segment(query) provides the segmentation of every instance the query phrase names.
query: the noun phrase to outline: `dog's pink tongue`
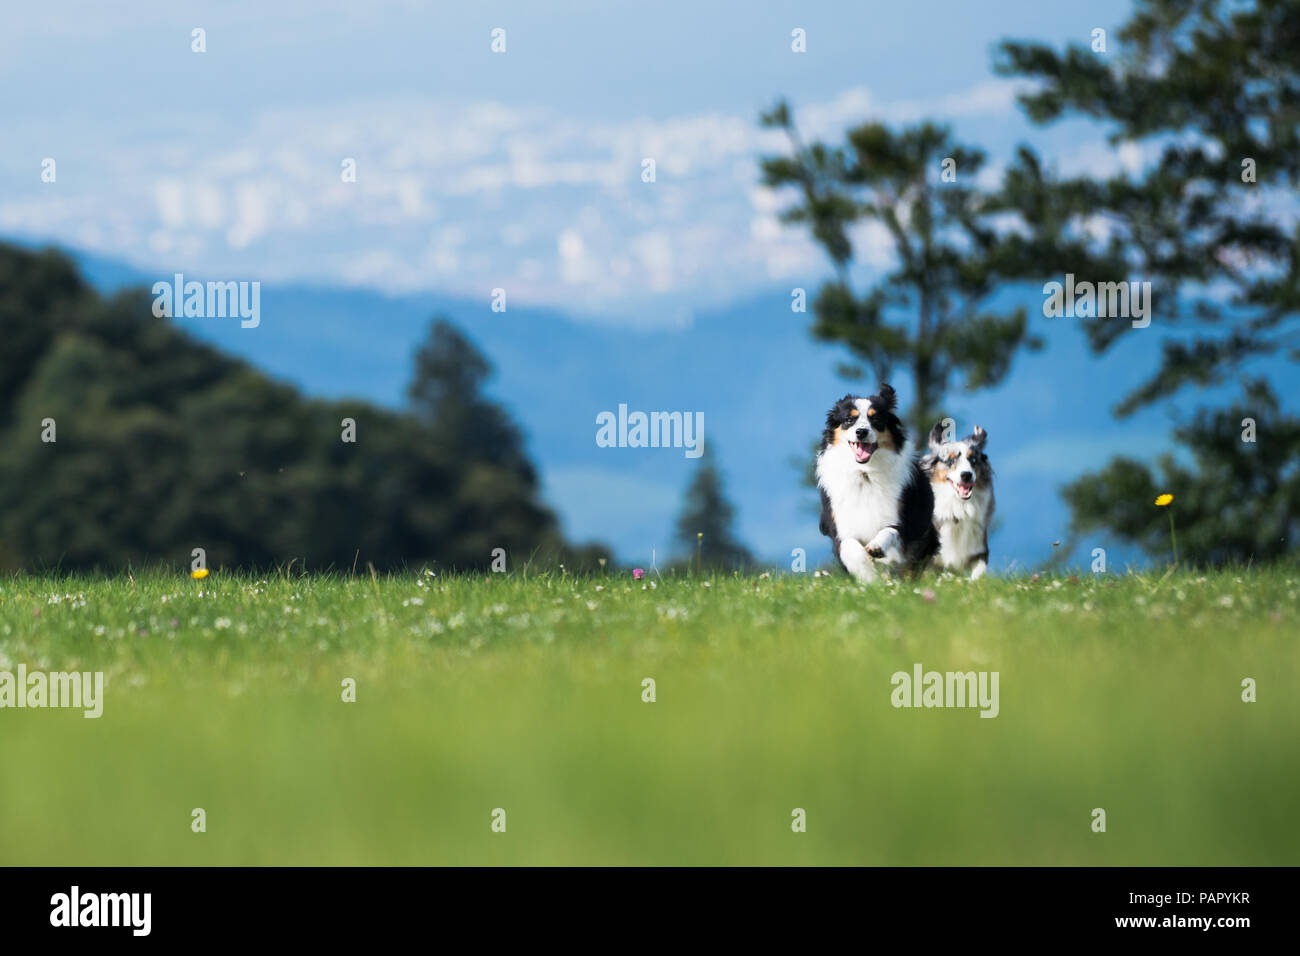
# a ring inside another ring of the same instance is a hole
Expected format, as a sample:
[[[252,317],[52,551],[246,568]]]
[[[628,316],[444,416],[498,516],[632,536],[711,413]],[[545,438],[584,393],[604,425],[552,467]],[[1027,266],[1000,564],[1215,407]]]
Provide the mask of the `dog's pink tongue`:
[[[864,463],[868,461],[872,453],[871,449],[863,445],[857,445],[854,450],[856,459],[859,463]]]

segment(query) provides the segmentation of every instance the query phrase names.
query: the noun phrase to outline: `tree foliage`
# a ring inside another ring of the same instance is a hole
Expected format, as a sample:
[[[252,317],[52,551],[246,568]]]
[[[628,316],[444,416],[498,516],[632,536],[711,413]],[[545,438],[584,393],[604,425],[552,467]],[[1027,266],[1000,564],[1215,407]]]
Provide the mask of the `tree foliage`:
[[[1265,382],[1255,381],[1247,388],[1246,401],[1226,409],[1204,410],[1173,433],[1180,452],[1161,456],[1155,468],[1130,458],[1115,458],[1103,470],[1067,485],[1063,492],[1078,531],[1106,529],[1153,555],[1170,555],[1169,524],[1166,510],[1152,506],[1156,495],[1171,493],[1181,556],[1193,563],[1211,565],[1268,561],[1285,557],[1296,542],[1300,513],[1300,419],[1285,414]],[[1249,422],[1254,422],[1255,442],[1243,441]]]
[[[746,570],[756,563],[749,551],[737,538],[733,529],[735,517],[734,509],[726,497],[721,475],[709,457],[704,457],[684,494],[683,506],[677,522],[677,539],[686,555],[689,567],[723,571]]]
[[[0,245],[0,430],[0,566],[117,569],[155,561],[188,563],[192,548],[204,547],[210,565],[267,567],[297,559],[301,566],[350,568],[356,560],[383,568],[425,564],[445,568],[488,568],[494,548],[505,548],[510,568],[532,560],[582,564],[607,554],[601,548],[575,551],[564,544],[554,515],[542,505],[520,427],[480,391],[489,369],[485,359],[448,322],[435,322],[428,343],[419,351],[409,411],[390,410],[359,401],[310,399],[245,364],[193,340],[167,319],[153,317],[148,295],[133,291],[104,300],[85,284],[67,258],[52,252],[32,253]],[[341,440],[345,417],[356,421],[356,443]],[[55,442],[42,441],[44,420],[54,419]]]
[[[1155,554],[1168,553],[1163,516],[1148,504],[1157,488],[1174,494],[1180,543],[1194,561],[1216,563],[1277,558],[1295,547],[1294,513],[1300,494],[1300,432],[1265,383],[1251,376],[1251,362],[1268,356],[1300,361],[1300,223],[1295,199],[1300,174],[1300,4],[1292,0],[1138,0],[1132,18],[1118,31],[1119,50],[1100,55],[1078,44],[1059,52],[1039,43],[1003,42],[996,65],[999,72],[1033,81],[1020,103],[1036,123],[1081,116],[1104,123],[1118,152],[1132,161],[1100,177],[1053,178],[1026,148],[1008,176],[1013,203],[1026,215],[1041,275],[1067,271],[1150,280],[1155,320],[1149,330],[1136,330],[1127,322],[1091,322],[1085,326],[1093,350],[1102,354],[1122,339],[1163,330],[1159,368],[1115,407],[1122,416],[1190,389],[1240,381],[1244,392],[1232,408],[1184,416],[1174,435],[1186,453],[1161,459],[1158,474],[1134,460],[1118,460],[1066,488],[1077,529],[1105,528]],[[1257,441],[1243,442],[1241,420],[1257,419]]]
[[[995,227],[1001,199],[977,185],[986,159],[982,151],[956,143],[948,129],[928,122],[897,130],[872,121],[848,130],[844,146],[805,142],[784,102],[762,116],[763,125],[784,130],[791,146],[788,153],[762,159],[763,182],[773,188],[791,187],[798,198],[782,220],[804,225],[829,256],[836,274],[820,288],[815,300],[813,333],[818,339],[842,343],[874,373],[874,382],[887,381],[900,366],[910,373],[916,395],[908,416],[919,434],[925,432],[941,414],[943,399],[957,383],[971,390],[993,386],[1005,377],[1020,347],[1038,348],[1041,342],[1029,332],[1025,308],[995,311],[987,304],[1017,252]],[[896,266],[862,293],[853,287],[854,231],[869,223],[886,242]]]
[[[1187,328],[1186,337],[1165,339],[1160,370],[1118,405],[1120,415],[1174,394],[1183,388],[1233,380],[1245,361],[1267,354],[1300,358],[1295,336],[1300,307],[1300,221],[1296,217],[1295,192],[1300,180],[1300,5],[1293,0],[1227,3],[1220,0],[1139,0],[1132,19],[1118,32],[1120,51],[1104,56],[1076,44],[1059,53],[1042,44],[1004,41],[995,66],[1000,73],[1031,79],[1036,87],[1020,97],[1027,115],[1040,124],[1078,115],[1106,123],[1112,144],[1146,160],[1141,169],[1120,169],[1103,178],[1049,179],[1028,151],[1019,154],[1024,197],[1055,209],[1055,215],[1035,222],[1035,240],[1046,253],[1041,274],[1055,271],[1051,263],[1068,262],[1075,272],[1124,270],[1152,281],[1155,313],[1165,328]],[[1136,330],[1122,321],[1087,325],[1092,346],[1100,353]]]

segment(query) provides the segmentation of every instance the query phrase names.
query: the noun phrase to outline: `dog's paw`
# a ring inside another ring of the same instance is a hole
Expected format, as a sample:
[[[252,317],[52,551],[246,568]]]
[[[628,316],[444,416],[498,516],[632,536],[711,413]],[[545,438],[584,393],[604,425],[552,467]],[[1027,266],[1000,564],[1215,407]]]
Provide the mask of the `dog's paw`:
[[[839,554],[842,562],[851,575],[860,582],[869,583],[875,579],[876,573],[862,544],[855,540],[850,539],[841,543]]]
[[[886,528],[877,534],[866,546],[866,553],[874,559],[890,563],[897,563],[901,561],[902,557],[901,538],[896,528]]]

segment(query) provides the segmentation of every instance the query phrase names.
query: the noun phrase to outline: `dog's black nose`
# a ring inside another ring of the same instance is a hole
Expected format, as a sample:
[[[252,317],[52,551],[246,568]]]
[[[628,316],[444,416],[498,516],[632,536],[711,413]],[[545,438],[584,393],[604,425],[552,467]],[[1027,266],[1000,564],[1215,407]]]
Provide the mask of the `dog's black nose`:
[[[865,427],[861,427],[856,430],[856,437],[860,440],[864,440],[868,438],[869,434],[869,430]]]
[[[973,473],[970,471],[964,471],[960,473],[960,478],[963,483],[971,483],[973,480]]]

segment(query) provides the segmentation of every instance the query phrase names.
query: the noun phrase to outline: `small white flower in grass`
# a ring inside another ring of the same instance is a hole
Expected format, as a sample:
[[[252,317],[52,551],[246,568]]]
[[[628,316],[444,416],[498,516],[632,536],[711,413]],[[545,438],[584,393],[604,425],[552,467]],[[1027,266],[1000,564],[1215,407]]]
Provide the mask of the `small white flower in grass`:
[[[229,628],[232,622],[229,618],[222,617],[215,620],[215,628],[223,630]]]
[[[417,597],[414,597],[403,600],[403,607],[414,606],[423,606],[424,602],[423,599]]]
[[[598,585],[594,588],[596,592],[600,592],[604,590],[604,586]]]
[[[1234,598],[1230,595],[1223,595],[1218,600],[1218,606],[1226,608],[1232,608],[1234,604]]]

